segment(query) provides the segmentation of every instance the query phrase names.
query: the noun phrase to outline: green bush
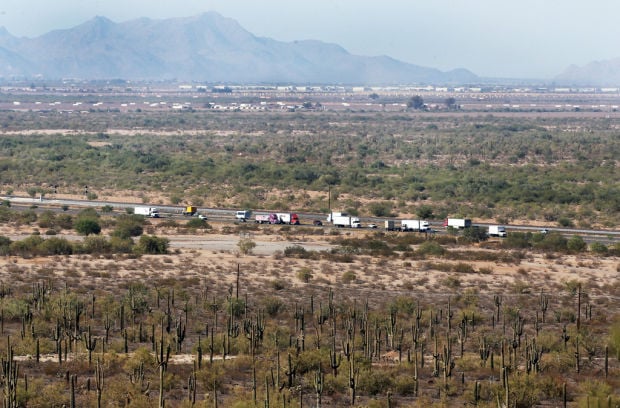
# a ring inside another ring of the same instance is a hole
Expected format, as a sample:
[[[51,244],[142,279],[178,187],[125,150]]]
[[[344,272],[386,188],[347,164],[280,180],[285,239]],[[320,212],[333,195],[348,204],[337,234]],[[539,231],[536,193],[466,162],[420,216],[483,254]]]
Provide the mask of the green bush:
[[[135,237],[139,236],[143,234],[143,225],[145,221],[144,217],[140,215],[134,215],[124,214],[117,217],[114,230],[111,235],[116,237],[123,238]]]
[[[297,278],[302,281],[302,282],[307,283],[312,279],[313,275],[311,269],[306,267],[302,267],[297,273]]]
[[[251,254],[253,250],[256,246],[256,243],[252,240],[248,238],[245,238],[238,241],[237,245],[241,254],[246,255],[247,255]]]
[[[160,238],[155,236],[151,236],[143,235],[138,242],[134,248],[135,252],[139,254],[165,254],[168,252],[169,240],[166,238]]]
[[[10,244],[9,252],[13,255],[25,257],[30,257],[38,255],[38,249],[39,245],[43,242],[43,238],[37,235],[33,235],[29,237],[19,241],[15,241]]]
[[[10,250],[11,242],[12,242],[9,238],[4,236],[0,236],[0,256],[5,256],[10,254]]]
[[[348,284],[354,282],[357,278],[356,279],[356,274],[352,271],[347,271],[342,274],[342,278],[341,279],[343,283]]]
[[[567,249],[572,252],[582,252],[587,249],[587,245],[585,241],[584,241],[582,237],[575,235],[568,240],[566,246],[567,244]]]
[[[42,255],[48,255],[46,256],[57,255],[71,255],[73,252],[73,246],[69,241],[64,238],[57,237],[53,237],[45,240],[38,245],[38,253]]]
[[[74,228],[79,234],[84,235],[99,234],[101,231],[101,227],[99,223],[96,219],[90,218],[78,218],[74,224]]]
[[[438,243],[434,241],[426,241],[419,246],[416,253],[423,256],[441,256],[445,254],[446,250]]]
[[[184,225],[188,228],[197,229],[205,229],[209,228],[209,224],[204,220],[199,218],[193,218],[189,220],[188,220],[186,224]]]
[[[84,252],[92,254],[106,254],[112,252],[112,245],[105,237],[97,236],[87,236],[84,240],[82,245]]]
[[[609,248],[604,244],[598,242],[594,242],[590,244],[590,250],[594,253],[605,255],[609,252]]]

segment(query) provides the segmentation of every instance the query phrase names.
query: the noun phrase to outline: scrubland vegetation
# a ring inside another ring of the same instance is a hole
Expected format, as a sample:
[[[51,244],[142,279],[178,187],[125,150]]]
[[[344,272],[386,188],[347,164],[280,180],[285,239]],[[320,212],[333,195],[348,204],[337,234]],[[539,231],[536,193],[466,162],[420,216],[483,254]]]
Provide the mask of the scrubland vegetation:
[[[393,113],[313,113],[269,114],[194,112],[172,113],[112,113],[64,114],[51,112],[47,115],[13,112],[0,114],[0,122],[5,130],[36,129],[67,129],[91,131],[85,134],[5,135],[0,142],[0,166],[4,191],[28,191],[33,194],[54,192],[51,186],[58,185],[59,193],[83,194],[83,186],[88,185],[91,199],[107,189],[133,190],[147,201],[151,197],[163,198],[164,203],[325,212],[328,208],[327,191],[332,190],[332,206],[348,210],[354,214],[380,216],[423,213],[433,219],[458,214],[476,219],[494,219],[503,224],[514,221],[545,222],[551,225],[617,227],[620,197],[617,159],[620,155],[618,131],[612,122],[604,119],[498,118],[491,116],[411,116]],[[121,133],[108,132],[109,128],[129,130]]]
[[[96,220],[103,231],[73,242],[57,236],[36,235],[17,241],[0,238],[0,249],[6,259],[0,280],[0,331],[7,340],[0,347],[6,369],[4,387],[14,406],[234,406],[327,406],[398,407],[471,405],[496,408],[497,400],[509,407],[551,406],[614,406],[619,403],[620,345],[618,314],[619,280],[549,278],[575,259],[593,275],[617,261],[620,246],[605,246],[606,251],[590,251],[555,234],[520,234],[508,239],[473,242],[464,235],[437,235],[369,232],[329,234],[333,250],[312,252],[294,243],[271,259],[251,255],[252,239],[240,239],[249,250],[239,264],[211,261],[197,264],[195,251],[170,251],[165,247],[140,245],[145,237],[164,244],[163,229],[203,235],[225,229],[231,234],[248,232],[282,235],[296,241],[301,228],[217,225],[197,230],[187,222],[168,220],[149,221],[133,215],[112,216],[86,209],[72,218],[74,229],[80,219]],[[9,210],[5,227],[56,226],[63,214],[36,213],[24,221],[24,212]],[[534,276],[525,265],[541,254],[551,263],[547,276]],[[510,269],[515,278],[510,284],[496,283],[498,267]],[[135,246],[114,246],[122,237],[141,236]],[[378,283],[399,279],[399,284]]]
[[[0,235],[0,332],[7,341],[0,342],[4,406],[87,407],[256,407],[340,406],[373,407],[531,406],[610,407],[620,406],[620,246],[549,234],[511,232],[506,239],[486,239],[474,229],[452,234],[385,233],[378,231],[340,231],[320,228],[207,223],[202,220],[148,220],[136,215],[115,213],[110,206],[73,213],[9,207],[7,201],[0,206],[0,229],[29,235],[15,240]],[[0,139],[1,193],[85,195],[92,199],[116,191],[133,192],[146,203],[327,212],[329,191],[332,206],[358,215],[395,216],[413,214],[429,220],[457,214],[475,219],[617,229],[620,198],[618,163],[620,140],[615,122],[602,119],[509,118],[340,112],[275,114],[192,112],[92,112],[84,113],[0,112],[0,125],[6,133]],[[179,233],[207,241],[212,233],[240,237],[236,254],[170,248],[168,238]],[[254,255],[255,238],[266,236],[292,243],[272,256]],[[299,244],[310,237],[330,244],[327,251],[310,250]]]

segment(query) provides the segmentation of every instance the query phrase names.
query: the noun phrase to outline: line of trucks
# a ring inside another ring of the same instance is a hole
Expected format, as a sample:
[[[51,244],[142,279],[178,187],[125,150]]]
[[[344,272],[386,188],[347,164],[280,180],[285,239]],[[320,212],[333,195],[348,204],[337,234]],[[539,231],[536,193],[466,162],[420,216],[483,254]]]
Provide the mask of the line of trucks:
[[[470,219],[456,218],[446,218],[444,221],[444,227],[451,227],[457,229],[471,228],[472,222]],[[507,233],[505,227],[506,226],[494,225],[490,225],[488,228],[488,233],[487,233],[489,237],[506,237]]]
[[[294,213],[257,213],[254,217],[255,223],[264,224],[277,224],[300,225],[300,220],[298,214]],[[248,221],[252,219],[252,212],[248,210],[242,210],[240,211],[236,211],[235,216],[236,220],[243,222]]]
[[[395,220],[384,220],[384,229],[388,231],[421,232],[432,232],[429,222],[424,220],[410,220],[400,220],[400,224]],[[300,225],[300,219],[297,213],[287,213],[259,213],[255,214],[254,219],[255,223],[264,224],[277,224]],[[362,228],[362,225],[358,217],[351,216],[344,212],[331,212],[327,218],[327,222],[338,228]],[[471,219],[463,218],[446,218],[442,226],[458,229],[462,229],[471,227],[472,223]],[[160,218],[159,210],[155,207],[140,206],[134,208],[134,214],[142,215],[146,217],[155,218]],[[504,226],[496,225],[491,225],[487,228],[489,237],[506,237],[507,233]],[[242,210],[235,213],[235,218],[239,221],[245,222],[251,219],[253,213],[248,210]],[[196,214],[198,209],[194,206],[186,206],[182,212],[183,215],[192,216]]]

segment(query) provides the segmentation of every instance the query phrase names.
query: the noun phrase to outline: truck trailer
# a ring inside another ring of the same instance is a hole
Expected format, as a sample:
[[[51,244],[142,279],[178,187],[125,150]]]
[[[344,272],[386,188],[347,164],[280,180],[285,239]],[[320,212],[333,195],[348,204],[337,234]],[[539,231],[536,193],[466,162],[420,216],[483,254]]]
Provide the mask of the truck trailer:
[[[192,216],[196,214],[197,212],[197,207],[193,206],[187,206],[182,212],[183,215],[186,216]]]
[[[443,225],[446,227],[450,227],[459,229],[468,228],[472,226],[472,223],[470,219],[452,218],[446,218]]]
[[[360,218],[347,216],[333,216],[332,219],[333,219],[332,224],[336,227],[342,228],[346,227],[355,228],[361,228],[361,224],[359,219]]]
[[[401,223],[401,230],[406,232],[409,231],[424,232],[428,231],[429,227],[429,223],[428,221],[420,220],[402,220]]]
[[[294,213],[276,213],[277,216],[280,224],[299,225],[300,223],[299,217],[298,214]]]
[[[135,207],[134,210],[134,214],[138,215],[142,215],[146,217],[155,218],[159,218],[159,212],[157,208],[153,207],[145,207],[141,206],[139,207]]]
[[[393,231],[397,229],[396,226],[396,224],[394,220],[385,220],[384,223],[384,227],[386,231]]]
[[[490,227],[489,225],[488,233],[489,237],[506,237],[507,235],[506,230],[504,226],[495,225],[491,225]]]

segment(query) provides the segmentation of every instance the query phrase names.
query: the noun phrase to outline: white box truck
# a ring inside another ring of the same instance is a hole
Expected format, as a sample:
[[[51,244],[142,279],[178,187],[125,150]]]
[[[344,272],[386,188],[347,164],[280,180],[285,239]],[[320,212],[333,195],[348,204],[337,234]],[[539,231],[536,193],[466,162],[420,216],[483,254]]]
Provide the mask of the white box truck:
[[[472,226],[472,223],[470,219],[452,218],[446,218],[443,225],[446,227],[450,227],[459,229],[468,228]]]
[[[404,231],[411,231],[424,232],[428,230],[429,229],[429,225],[428,221],[420,220],[402,220],[401,223],[401,230]]]
[[[134,210],[134,214],[138,215],[142,215],[146,217],[155,218],[159,218],[159,212],[157,208],[153,207],[145,207],[141,206],[139,207],[135,207]]]
[[[488,233],[489,237],[506,237],[507,235],[506,230],[504,226],[495,225],[491,225],[490,227],[489,225]]]
[[[336,227],[342,228],[346,227],[355,228],[361,228],[361,224],[359,218],[353,217],[351,217],[347,215],[348,216],[333,216],[332,219],[333,219],[332,224]]]

